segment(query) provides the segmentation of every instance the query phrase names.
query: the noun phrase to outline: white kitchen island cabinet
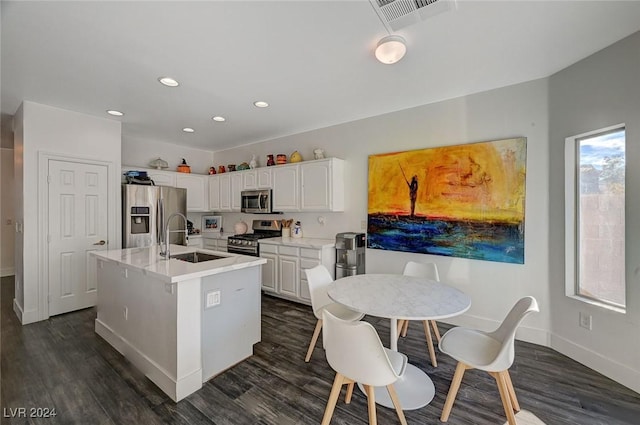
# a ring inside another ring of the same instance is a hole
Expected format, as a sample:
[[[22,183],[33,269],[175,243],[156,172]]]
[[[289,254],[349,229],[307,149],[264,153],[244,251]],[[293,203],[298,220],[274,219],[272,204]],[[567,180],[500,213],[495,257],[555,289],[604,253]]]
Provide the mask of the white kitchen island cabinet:
[[[128,359],[161,389],[175,401],[179,401],[202,387],[202,383],[253,354],[253,345],[261,340],[260,290],[261,266],[266,260],[259,258],[198,249],[206,253],[219,255],[224,258],[194,264],[175,259],[167,260],[159,256],[159,246],[92,252],[97,261],[98,299],[95,331]],[[193,247],[171,245],[171,255],[196,251]]]

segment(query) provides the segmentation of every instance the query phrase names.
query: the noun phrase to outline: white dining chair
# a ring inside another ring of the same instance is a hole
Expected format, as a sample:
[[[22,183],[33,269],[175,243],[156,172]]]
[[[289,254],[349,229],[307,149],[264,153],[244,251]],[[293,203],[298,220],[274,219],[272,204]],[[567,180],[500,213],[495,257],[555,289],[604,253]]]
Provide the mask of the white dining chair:
[[[411,261],[406,263],[403,274],[407,276],[418,277],[439,281],[439,275],[436,263],[422,263]],[[432,365],[437,368],[437,362],[436,355],[429,325],[433,328],[434,336],[439,344],[441,337],[437,324],[435,320],[423,320],[423,326]],[[408,328],[409,322],[408,320],[398,320],[398,335],[406,336]]]
[[[502,402],[508,421],[509,425],[516,425],[515,414],[520,408],[508,370],[514,361],[514,343],[516,331],[523,319],[530,313],[539,311],[537,302],[534,297],[529,296],[521,299],[514,305],[499,327],[494,332],[487,332],[461,327],[452,328],[442,336],[439,346],[440,351],[454,358],[458,362],[444,406],[441,417],[442,423],[447,421],[453,405],[465,371],[474,368],[488,372],[496,381]]]
[[[309,362],[316,344],[323,325],[322,318],[322,312],[325,310],[329,311],[335,316],[345,320],[356,321],[362,319],[364,314],[354,311],[332,301],[327,294],[328,286],[334,281],[325,265],[318,265],[318,266],[304,270],[306,275],[309,287],[312,309],[314,314],[317,319],[316,326],[305,358],[305,362]]]
[[[352,395],[355,382],[363,384],[368,400],[369,425],[377,425],[377,420],[374,387],[386,387],[395,408],[401,424],[407,425],[405,417],[393,384],[403,375],[407,364],[407,358],[404,354],[387,349],[383,345],[374,327],[369,323],[361,321],[349,321],[341,320],[326,310],[322,312],[324,324],[323,339],[327,361],[336,373],[321,425],[328,425],[331,421],[335,407],[343,385],[348,385],[345,400],[349,405]]]

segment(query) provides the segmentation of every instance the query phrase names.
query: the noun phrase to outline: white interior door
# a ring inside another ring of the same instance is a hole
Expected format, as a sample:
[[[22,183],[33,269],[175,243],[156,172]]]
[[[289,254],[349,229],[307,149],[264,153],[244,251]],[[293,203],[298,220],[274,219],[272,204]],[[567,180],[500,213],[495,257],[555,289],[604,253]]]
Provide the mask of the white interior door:
[[[96,250],[104,250],[108,248],[108,171],[107,166],[49,159],[48,164],[48,240],[49,316],[93,306],[97,300],[97,287],[95,279],[95,260],[89,257],[88,252]]]

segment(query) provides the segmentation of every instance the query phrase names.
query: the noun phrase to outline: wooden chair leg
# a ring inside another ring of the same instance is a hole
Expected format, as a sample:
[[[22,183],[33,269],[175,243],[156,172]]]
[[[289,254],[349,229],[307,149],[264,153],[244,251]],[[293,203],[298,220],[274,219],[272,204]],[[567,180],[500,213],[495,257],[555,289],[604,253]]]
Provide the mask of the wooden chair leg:
[[[430,320],[430,322],[434,332],[434,334],[438,343],[439,344],[441,340],[441,336],[436,322],[435,320]]]
[[[452,408],[464,374],[465,370],[469,368],[467,365],[461,362],[458,362],[446,400],[443,409],[440,420],[443,422],[447,422],[450,413]]]
[[[316,344],[318,339],[318,337],[322,328],[322,320],[319,319],[316,324],[316,325],[310,344],[305,358],[305,362],[309,362]]]
[[[510,375],[508,370],[507,370],[505,371],[504,372],[504,377],[508,388],[512,406],[515,412],[519,412],[520,411],[520,407],[518,402],[517,399]]]
[[[348,385],[346,394],[345,398],[345,402],[346,404],[350,404],[353,392],[355,382],[351,381]]]
[[[365,390],[367,395],[368,403],[369,425],[377,425],[377,419],[375,401],[375,396],[374,387],[369,385],[364,385]]]
[[[401,336],[401,332],[404,326],[405,320],[399,319],[397,322],[397,332],[399,338]]]
[[[431,362],[433,366],[433,367],[437,367],[437,363],[435,351],[428,322],[426,319],[423,323],[424,330],[430,356]]]
[[[409,320],[403,320],[404,323],[402,331],[402,337],[406,337],[408,330]]]
[[[489,372],[495,378],[498,388],[502,402],[503,406],[509,425],[517,425],[512,405],[508,387],[505,376],[504,375],[504,371],[500,372]]]
[[[344,376],[338,373],[337,372],[334,381],[329,397],[321,425],[329,425],[343,384]]]
[[[391,399],[395,408],[400,421],[402,425],[407,425],[406,419],[396,392],[395,387],[391,384],[387,386],[387,388],[388,392]]]

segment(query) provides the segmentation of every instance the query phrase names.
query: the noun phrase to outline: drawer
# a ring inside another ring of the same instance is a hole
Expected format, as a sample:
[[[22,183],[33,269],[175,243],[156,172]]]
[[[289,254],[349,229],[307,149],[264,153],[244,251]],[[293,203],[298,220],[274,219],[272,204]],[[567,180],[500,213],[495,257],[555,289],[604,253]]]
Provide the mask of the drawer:
[[[226,250],[227,248],[227,240],[225,239],[220,239],[217,241],[217,245],[220,250]]]
[[[321,251],[316,249],[302,248],[301,247],[301,252],[300,256],[306,258],[312,258],[320,260],[321,258]]]
[[[195,238],[193,239],[189,239],[187,242],[187,246],[199,247],[202,248],[203,246],[203,242],[202,238]]]
[[[320,261],[302,258],[300,264],[300,265],[302,272],[301,276],[306,276],[303,270],[312,268],[320,264]]]
[[[285,246],[279,246],[279,248],[278,252],[280,255],[297,256],[299,255],[299,248],[295,247]]]
[[[278,247],[277,245],[265,244],[259,244],[259,249],[261,253],[272,253],[277,254],[278,252]]]

